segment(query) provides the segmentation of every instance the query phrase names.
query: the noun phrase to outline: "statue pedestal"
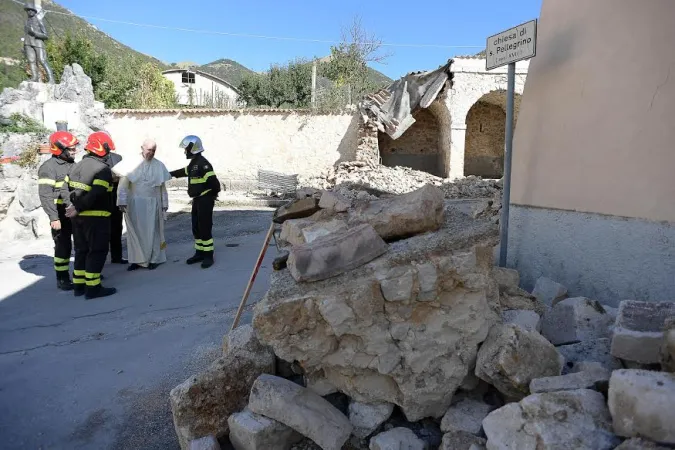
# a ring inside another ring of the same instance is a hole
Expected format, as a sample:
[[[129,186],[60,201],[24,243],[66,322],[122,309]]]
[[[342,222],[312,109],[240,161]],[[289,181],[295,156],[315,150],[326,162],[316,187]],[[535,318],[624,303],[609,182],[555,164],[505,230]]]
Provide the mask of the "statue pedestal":
[[[68,129],[83,129],[87,126],[81,122],[82,113],[80,104],[74,102],[56,101],[50,101],[43,104],[43,114],[44,126],[51,131],[57,131],[56,121],[63,121],[68,123]]]

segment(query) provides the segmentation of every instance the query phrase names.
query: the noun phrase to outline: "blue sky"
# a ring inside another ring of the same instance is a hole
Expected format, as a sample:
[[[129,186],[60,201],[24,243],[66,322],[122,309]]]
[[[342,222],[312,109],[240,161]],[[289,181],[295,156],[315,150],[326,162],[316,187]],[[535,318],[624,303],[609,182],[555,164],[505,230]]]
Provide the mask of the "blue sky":
[[[337,2],[286,0],[265,1],[255,0],[242,1],[208,0],[195,1],[177,0],[57,0],[64,6],[79,15],[166,26],[237,33],[325,40],[339,40],[342,26],[349,24],[355,15],[359,15],[365,28],[388,43],[411,44],[431,44],[449,46],[484,46],[486,37],[539,16],[541,0],[432,0],[420,1],[344,0]],[[146,28],[87,19],[93,24],[122,43],[166,62],[191,61],[202,64],[221,58],[233,59],[256,71],[266,70],[271,63],[282,63],[297,57],[325,56],[330,53],[330,43],[286,41],[214,35]],[[410,71],[434,69],[456,55],[477,53],[481,48],[433,48],[387,47],[393,54],[384,65],[375,63],[374,68],[395,79]]]

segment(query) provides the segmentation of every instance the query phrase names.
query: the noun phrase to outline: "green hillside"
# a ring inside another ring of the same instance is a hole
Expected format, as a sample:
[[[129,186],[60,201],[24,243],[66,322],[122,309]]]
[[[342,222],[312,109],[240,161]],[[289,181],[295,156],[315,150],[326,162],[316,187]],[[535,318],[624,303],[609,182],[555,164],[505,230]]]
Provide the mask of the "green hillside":
[[[197,69],[220,78],[228,82],[234,86],[238,87],[245,75],[255,73],[252,70],[233,60],[223,58],[198,67]]]
[[[7,86],[14,87],[27,78],[23,65],[23,49],[21,39],[24,34],[23,28],[27,16],[22,6],[11,0],[0,0],[0,89]],[[67,30],[81,32],[89,39],[100,52],[111,58],[125,61],[134,56],[145,62],[152,62],[163,68],[167,66],[162,62],[150,56],[140,53],[110,37],[83,19],[70,15],[51,13],[47,12],[44,21],[51,39],[65,36]],[[43,9],[69,14],[68,10],[50,0],[43,0]]]

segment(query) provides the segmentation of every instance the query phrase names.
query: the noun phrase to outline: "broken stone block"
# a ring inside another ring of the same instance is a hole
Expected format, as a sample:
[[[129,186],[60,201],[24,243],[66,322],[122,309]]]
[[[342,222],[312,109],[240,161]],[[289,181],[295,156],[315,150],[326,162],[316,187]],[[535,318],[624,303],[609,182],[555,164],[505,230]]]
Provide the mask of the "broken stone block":
[[[302,218],[311,216],[319,210],[318,200],[313,197],[307,197],[305,198],[295,200],[287,204],[282,206],[275,211],[273,218],[274,223],[283,224],[286,220]]]
[[[541,317],[536,312],[529,310],[508,310],[502,312],[502,319],[504,323],[507,323],[519,325],[526,330],[540,332],[541,330]]]
[[[441,422],[441,431],[448,433],[454,431],[462,431],[476,435],[480,434],[483,419],[495,408],[488,404],[468,398],[465,398],[454,404],[448,409]]]
[[[399,427],[379,434],[370,439],[369,450],[399,450],[403,449],[410,450],[425,450],[425,443],[416,436],[414,432],[407,428]]]
[[[248,410],[231,415],[228,420],[230,441],[235,450],[289,450],[292,445],[302,439],[301,435],[285,425],[272,419],[266,417],[252,412]]]
[[[540,277],[536,282],[532,294],[542,303],[549,306],[553,306],[560,301],[567,297],[567,288],[561,284],[545,277]]]
[[[563,369],[563,374],[569,373],[574,364],[583,361],[593,361],[598,362],[610,371],[617,370],[623,368],[621,362],[610,354],[610,339],[606,338],[602,338],[573,344],[558,346],[557,350],[562,354],[566,361],[566,363]]]
[[[660,350],[661,364],[662,370],[670,372],[675,372],[675,318],[668,318],[664,325],[663,338]]]
[[[347,198],[343,196],[336,192],[330,191],[324,191],[321,196],[319,203],[319,207],[323,209],[327,209],[332,210],[336,212],[346,212],[351,206],[351,201]]]
[[[285,379],[269,375],[260,375],[251,388],[248,408],[252,411],[282,423],[314,441],[324,450],[340,450],[344,444],[348,440],[353,428],[347,417],[327,401],[313,392]]]
[[[440,189],[431,185],[427,185],[415,191],[387,199],[373,201],[356,207],[349,212],[349,227],[369,222],[383,239],[389,240],[409,237],[418,234],[439,229],[443,223],[444,201],[444,194]]]
[[[499,286],[500,292],[504,292],[507,288],[512,287],[518,287],[520,283],[519,273],[517,270],[503,267],[493,267],[493,277],[497,282]]]
[[[293,246],[305,244],[305,239],[303,233],[303,229],[308,227],[316,223],[315,221],[309,218],[303,218],[299,219],[293,219],[285,221],[282,225],[279,236],[279,240],[282,245],[287,244]]]
[[[318,395],[322,397],[338,392],[337,388],[326,378],[322,370],[318,370],[305,375],[306,388],[314,392]]]
[[[530,393],[536,393],[562,391],[582,389],[594,389],[602,392],[607,390],[607,386],[611,372],[600,366],[585,371],[581,371],[565,375],[533,379],[530,383]]]
[[[464,431],[452,431],[443,435],[442,442],[439,450],[472,450],[474,447],[479,449],[484,448],[487,441],[485,439]]]
[[[487,450],[610,450],[615,448],[621,440],[612,433],[611,418],[603,396],[598,392],[590,390],[575,390],[536,394],[530,395],[518,403],[511,403],[489,414],[482,423],[487,437]]]
[[[271,348],[260,343],[251,324],[245,324],[236,328],[223,337],[223,356],[229,353],[238,354],[245,352],[247,357],[257,357],[261,359],[265,359],[267,363],[276,359]]]
[[[528,394],[531,379],[560,375],[563,363],[562,358],[553,345],[537,332],[529,331],[517,325],[509,324],[500,324],[492,327],[486,340],[479,349],[476,365],[476,375],[499,390],[503,394],[516,399],[522,398]]]
[[[637,438],[633,438],[625,441],[622,444],[615,448],[615,450],[670,450],[667,448],[659,445],[651,441],[645,439]]]
[[[190,441],[189,446],[189,450],[222,450],[217,440],[214,436],[209,435],[205,437],[198,439]]]
[[[619,310],[613,332],[611,347],[611,354],[618,358],[643,364],[653,364],[660,362],[660,354],[659,350],[663,339],[663,328],[667,319],[675,316],[675,303],[669,302],[648,302],[628,300],[620,302]]]
[[[582,297],[577,297],[562,300],[544,314],[542,325],[542,335],[555,345],[563,345],[609,337],[611,327],[613,322],[612,317],[607,314],[599,302]]]
[[[329,235],[336,232],[347,230],[347,225],[344,220],[334,219],[327,222],[318,222],[306,227],[301,230],[305,243],[310,243],[321,237]]]
[[[294,279],[299,282],[310,282],[322,280],[336,276],[365,264],[387,252],[388,246],[369,224],[364,224],[345,231],[336,233],[308,244],[293,247],[288,258],[288,268]]]
[[[349,405],[349,419],[354,428],[353,435],[362,439],[367,437],[371,434],[383,423],[390,417],[394,409],[394,405],[390,403],[374,404],[370,404],[353,401]]]
[[[322,194],[322,193],[319,189],[308,187],[304,187],[302,188],[297,190],[296,193],[296,198],[299,199],[303,199],[307,197],[315,197],[319,196],[319,198]]]
[[[675,444],[675,386],[675,375],[669,373],[638,370],[621,369],[613,372],[609,382],[608,403],[613,420],[614,431],[619,435],[625,437],[644,437],[660,443]]]
[[[526,291],[516,286],[507,286],[504,290],[500,289],[500,304],[503,310],[530,310],[534,311],[541,316],[545,313],[547,307],[542,303],[538,301],[535,297]]]
[[[417,301],[432,301],[436,299],[438,292],[439,283],[438,282],[438,272],[433,263],[426,263],[416,265],[417,273],[417,279],[419,287],[419,292],[417,296]]]
[[[412,297],[414,281],[413,267],[407,266],[390,268],[386,273],[377,276],[380,282],[380,286],[384,299],[390,302],[409,302]]]
[[[210,435],[220,438],[228,433],[228,418],[232,414],[243,409],[246,405],[251,387],[258,376],[264,373],[275,373],[275,356],[271,351],[252,352],[248,350],[255,347],[251,344],[234,345],[230,342],[226,354],[217,360],[203,372],[189,378],[169,392],[175,428],[182,450],[187,449],[190,440]]]

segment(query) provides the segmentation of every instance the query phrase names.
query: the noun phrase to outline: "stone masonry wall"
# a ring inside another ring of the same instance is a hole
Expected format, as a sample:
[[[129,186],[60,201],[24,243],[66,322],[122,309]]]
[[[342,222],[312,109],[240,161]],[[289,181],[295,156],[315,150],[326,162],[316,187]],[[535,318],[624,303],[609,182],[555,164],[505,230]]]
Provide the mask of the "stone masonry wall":
[[[505,112],[500,106],[483,102],[478,102],[469,111],[466,122],[465,167],[465,175],[476,175],[491,178],[501,178],[503,171],[503,165],[505,130]]]
[[[183,137],[191,134],[199,136],[204,143],[205,155],[212,164],[222,181],[235,185],[237,180],[255,180],[258,169],[270,170],[292,174],[311,175],[332,167],[338,162],[355,160],[359,120],[356,115],[316,115],[293,111],[257,111],[253,112],[237,111],[152,111],[111,111],[107,127],[114,139],[119,153],[124,156],[139,152],[144,138],[154,138],[158,144],[157,157],[171,170],[185,166],[185,156],[178,146]]]

